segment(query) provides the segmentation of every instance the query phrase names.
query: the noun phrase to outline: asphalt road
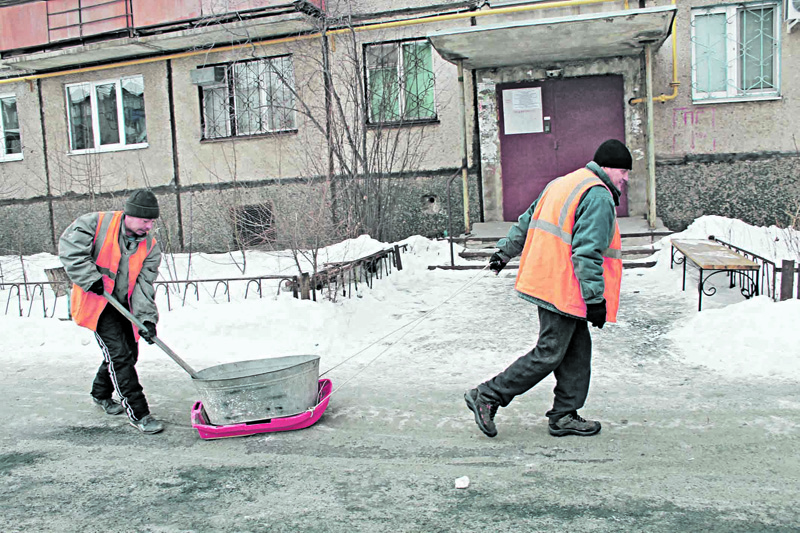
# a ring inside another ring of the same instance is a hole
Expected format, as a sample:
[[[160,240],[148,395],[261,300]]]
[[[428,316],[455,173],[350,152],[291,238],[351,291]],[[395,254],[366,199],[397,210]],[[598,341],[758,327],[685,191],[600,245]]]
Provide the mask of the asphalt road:
[[[514,359],[497,339],[519,334],[522,319],[532,342],[536,335],[536,318],[519,318],[524,305],[509,292],[510,280],[459,304],[461,309],[496,301],[496,312],[509,314],[507,331],[484,331],[476,324],[440,335],[452,317],[441,316],[430,327],[404,339],[403,357],[388,355],[390,363],[366,370],[334,396],[327,412],[317,424],[305,430],[212,441],[201,440],[189,424],[189,411],[196,395],[188,378],[177,367],[165,373],[162,366],[140,365],[140,373],[154,413],[167,423],[164,433],[145,437],[129,426],[123,417],[108,417],[89,401],[88,389],[94,369],[65,359],[52,361],[46,369],[25,363],[6,365],[0,376],[0,531],[72,531],[225,532],[261,531],[402,532],[472,531],[715,532],[800,531],[800,458],[800,390],[795,379],[725,379],[702,367],[687,367],[662,337],[686,311],[676,311],[676,303],[629,292],[623,297],[623,327],[611,327],[595,337],[595,365],[589,401],[582,415],[603,421],[603,432],[591,438],[548,436],[544,413],[550,405],[553,383],[550,378],[497,414],[499,436],[493,440],[481,435],[463,401],[463,391]],[[442,370],[432,355],[447,350],[463,351],[464,364]],[[469,476],[469,488],[455,489],[454,480]],[[349,377],[345,371],[331,376],[335,384]]]

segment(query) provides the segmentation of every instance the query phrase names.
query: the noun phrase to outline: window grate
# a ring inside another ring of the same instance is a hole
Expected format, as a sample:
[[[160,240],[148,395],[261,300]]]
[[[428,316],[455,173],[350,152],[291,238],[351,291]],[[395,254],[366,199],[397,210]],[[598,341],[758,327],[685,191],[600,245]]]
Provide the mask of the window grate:
[[[732,98],[754,98],[779,96],[780,78],[779,59],[780,39],[778,5],[773,3],[741,4],[693,9],[691,20],[692,70],[692,91],[694,100]]]
[[[425,41],[408,41],[367,45],[365,49],[367,76],[369,119],[371,123],[393,123],[405,121],[432,120],[436,118],[434,85],[431,45]]]
[[[232,214],[234,229],[234,240],[239,247],[244,248],[273,244],[276,240],[276,232],[274,226],[274,210],[271,201],[262,203],[232,208]]]
[[[296,118],[293,65],[291,56],[276,57],[229,63],[225,65],[225,78],[220,83],[203,87],[201,93],[203,116],[203,139],[210,139],[292,131],[296,130]]]

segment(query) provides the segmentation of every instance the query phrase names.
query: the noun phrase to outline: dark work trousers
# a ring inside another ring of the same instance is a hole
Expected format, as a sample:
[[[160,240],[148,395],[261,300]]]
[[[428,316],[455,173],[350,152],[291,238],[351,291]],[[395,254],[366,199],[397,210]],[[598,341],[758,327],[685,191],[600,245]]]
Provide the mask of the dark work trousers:
[[[123,316],[112,305],[106,305],[99,318],[95,335],[103,353],[103,361],[98,370],[92,386],[92,396],[99,399],[111,398],[113,392],[117,393],[129,418],[133,420],[139,420],[149,413],[149,408],[137,375],[135,365],[138,360],[138,347],[131,322]]]
[[[545,414],[553,422],[565,415],[583,407],[588,393],[591,368],[591,338],[586,321],[565,316],[539,307],[538,312],[540,324],[539,338],[535,348],[515,361],[504,371],[478,387],[479,392],[486,397],[497,402],[505,408],[515,396],[523,394],[553,372],[557,382],[554,391],[555,396],[553,408]]]

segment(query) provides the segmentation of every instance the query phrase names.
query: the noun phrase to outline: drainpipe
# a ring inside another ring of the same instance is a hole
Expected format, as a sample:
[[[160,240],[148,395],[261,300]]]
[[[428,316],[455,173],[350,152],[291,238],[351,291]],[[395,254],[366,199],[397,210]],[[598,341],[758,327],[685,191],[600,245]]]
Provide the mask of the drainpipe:
[[[467,135],[468,129],[467,120],[465,90],[463,62],[460,58],[457,63],[458,71],[458,78],[461,106],[462,121],[461,122],[462,146],[462,181],[463,197],[464,217],[465,235],[470,234],[469,205],[468,174],[468,146]]]
[[[646,95],[647,131],[648,182],[647,180],[647,204],[648,208],[647,215],[648,222],[651,229],[655,229],[656,225],[656,198],[655,175],[654,122],[653,118],[652,73],[652,44],[645,44]]]

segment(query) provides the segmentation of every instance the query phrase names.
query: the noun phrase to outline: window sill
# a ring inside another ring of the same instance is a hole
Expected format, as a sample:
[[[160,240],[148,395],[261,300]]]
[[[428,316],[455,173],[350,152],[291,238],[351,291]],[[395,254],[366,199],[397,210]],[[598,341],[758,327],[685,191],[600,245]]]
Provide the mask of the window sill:
[[[71,156],[78,155],[87,155],[134,150],[149,148],[149,143],[141,143],[143,144],[124,145],[122,146],[116,145],[112,147],[105,147],[81,150],[74,150],[67,153]]]
[[[23,155],[24,154],[21,153],[17,154],[13,154],[4,156],[0,156],[0,163],[6,162],[19,161],[23,160]]]
[[[440,120],[437,118],[412,120],[392,122],[386,122],[368,123],[367,125],[368,129],[397,128],[440,124]]]
[[[267,139],[272,137],[290,135],[294,135],[298,133],[298,129],[293,129],[289,130],[284,130],[260,134],[246,135],[239,135],[222,137],[208,138],[200,138],[200,144],[212,143],[227,142],[241,140],[250,140]]]
[[[777,101],[782,100],[782,96],[778,95],[771,95],[767,96],[751,96],[731,97],[709,98],[704,98],[700,99],[693,97],[692,103],[696,105],[702,105],[722,103],[737,103],[746,102],[769,101]]]

